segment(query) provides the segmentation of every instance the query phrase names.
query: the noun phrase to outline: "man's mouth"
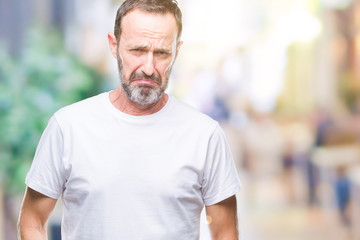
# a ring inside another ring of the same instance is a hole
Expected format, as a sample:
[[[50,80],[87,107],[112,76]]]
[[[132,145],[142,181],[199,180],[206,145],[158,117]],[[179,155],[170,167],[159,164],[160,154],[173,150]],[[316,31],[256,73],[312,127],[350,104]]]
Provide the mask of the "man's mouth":
[[[135,82],[142,85],[153,85],[158,84],[156,85],[160,84],[156,81],[151,79],[140,78],[142,79],[133,79],[132,82]]]
[[[153,74],[154,75],[147,75],[143,73],[141,73],[133,72],[129,78],[130,83],[134,82],[141,85],[146,85],[150,86],[155,85],[159,85],[160,87],[162,80],[161,82],[161,77],[157,75]]]

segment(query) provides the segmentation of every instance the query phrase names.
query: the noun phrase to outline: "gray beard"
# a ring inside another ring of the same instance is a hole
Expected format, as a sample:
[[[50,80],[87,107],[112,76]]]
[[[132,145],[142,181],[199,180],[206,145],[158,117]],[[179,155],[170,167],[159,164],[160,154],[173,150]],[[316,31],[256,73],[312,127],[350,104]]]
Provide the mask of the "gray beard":
[[[132,80],[136,75],[134,71],[126,82],[125,77],[123,74],[123,67],[121,59],[118,53],[117,61],[118,63],[118,69],[122,88],[126,94],[127,98],[133,102],[141,106],[145,106],[153,104],[157,102],[163,95],[168,85],[168,78],[164,80],[166,80],[166,84],[164,88],[158,87],[160,88],[154,88],[148,85],[131,85]],[[160,76],[144,76],[145,78],[149,78],[154,80],[158,82],[160,86],[162,81]],[[169,73],[170,76],[171,69]]]
[[[133,102],[141,106],[145,106],[150,105],[155,103],[161,98],[164,93],[164,90],[157,88],[155,89],[150,87],[146,85],[137,85],[137,86],[129,84],[122,80],[123,78],[122,76],[121,81],[121,85],[125,92],[127,97]]]

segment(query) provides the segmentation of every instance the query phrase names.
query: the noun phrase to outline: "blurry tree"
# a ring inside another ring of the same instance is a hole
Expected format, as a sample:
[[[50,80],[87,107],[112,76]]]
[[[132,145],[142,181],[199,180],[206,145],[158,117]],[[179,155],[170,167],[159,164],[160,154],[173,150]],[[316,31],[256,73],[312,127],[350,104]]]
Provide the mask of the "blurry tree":
[[[50,116],[57,110],[64,106],[96,94],[100,91],[104,82],[104,77],[91,68],[85,65],[74,55],[66,51],[61,37],[57,32],[33,29],[28,32],[27,41],[20,58],[16,59],[12,58],[0,44],[0,165],[0,202],[5,205],[0,207],[0,224],[3,217],[5,221],[5,239],[16,239],[15,232],[17,218],[15,210],[20,206],[15,206],[12,197],[23,193],[25,186],[24,182],[26,174],[30,167],[38,142]],[[2,236],[0,230],[0,240]]]
[[[352,111],[352,113],[360,114],[358,113],[359,109],[356,108],[358,108],[360,93],[360,80],[356,77],[354,72],[347,70],[340,74],[339,81],[339,86],[340,96],[348,110]]]
[[[96,94],[100,91],[103,83],[103,77],[91,68],[83,64],[72,54],[66,51],[61,37],[54,31],[47,31],[36,29],[28,31],[27,42],[20,58],[14,59],[0,46],[0,162],[0,181],[5,187],[5,194],[13,194],[23,190],[25,175],[29,168],[38,142],[50,116],[58,109],[63,106]]]

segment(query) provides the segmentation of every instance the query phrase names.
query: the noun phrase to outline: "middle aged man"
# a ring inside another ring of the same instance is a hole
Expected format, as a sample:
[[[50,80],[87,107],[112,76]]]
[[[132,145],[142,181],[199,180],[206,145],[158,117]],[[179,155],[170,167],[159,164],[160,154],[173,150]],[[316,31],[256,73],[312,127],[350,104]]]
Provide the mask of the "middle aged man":
[[[58,198],[62,196],[63,209],[62,232],[62,240],[109,240],[113,239],[132,240],[152,239],[157,240],[192,240],[199,239],[200,214],[205,204],[212,239],[238,239],[235,195],[240,189],[240,184],[229,148],[222,131],[217,122],[165,93],[170,73],[182,42],[180,40],[182,26],[180,10],[174,0],[127,0],[120,7],[117,14],[114,33],[108,35],[112,55],[117,59],[121,82],[116,90],[98,95],[63,108],[56,112],[49,122],[40,141],[30,170],[26,179],[27,188],[19,220],[19,234],[21,239],[46,239],[46,224]]]

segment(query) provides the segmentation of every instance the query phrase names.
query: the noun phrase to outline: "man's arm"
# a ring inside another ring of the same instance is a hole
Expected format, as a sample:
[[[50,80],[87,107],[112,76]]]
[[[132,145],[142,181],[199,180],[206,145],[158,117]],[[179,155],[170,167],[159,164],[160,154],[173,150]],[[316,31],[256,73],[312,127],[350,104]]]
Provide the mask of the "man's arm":
[[[18,226],[18,240],[47,240],[47,233],[46,228],[48,219],[55,206],[57,200],[46,196],[30,188],[27,188],[25,194],[22,206],[19,217]]]
[[[209,225],[211,235],[213,240],[239,240],[239,235],[237,225],[238,221],[237,220],[237,210],[236,195],[228,198],[214,205],[206,206],[207,221]]]

